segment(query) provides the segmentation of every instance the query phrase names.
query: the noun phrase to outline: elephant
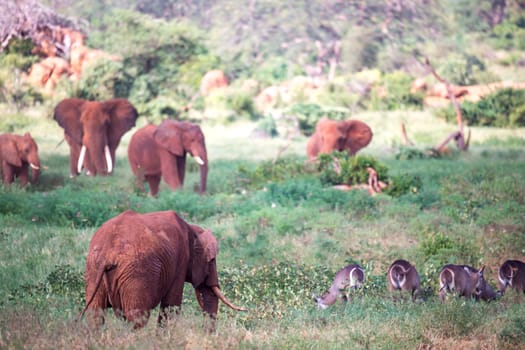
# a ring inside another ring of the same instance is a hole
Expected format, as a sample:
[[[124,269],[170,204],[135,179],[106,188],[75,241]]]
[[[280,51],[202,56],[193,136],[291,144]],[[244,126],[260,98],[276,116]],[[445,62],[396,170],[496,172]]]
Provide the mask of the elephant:
[[[184,121],[176,121],[167,119],[157,126],[149,124],[137,131],[131,138],[128,148],[128,157],[131,169],[137,178],[139,189],[144,190],[143,182],[148,181],[151,195],[156,196],[159,190],[161,176],[172,190],[183,186],[186,166],[186,153],[190,154],[200,166],[200,182],[199,193],[203,194],[206,190],[208,167],[208,161],[204,135],[200,127],[196,124]]]
[[[108,100],[103,102],[72,98],[63,99],[54,109],[54,120],[64,129],[65,139],[70,147],[70,178],[81,173],[83,166],[86,170],[86,174],[93,175],[106,175],[112,173],[115,162],[115,153],[121,138],[128,130],[135,126],[138,113],[134,106],[127,100],[120,98]]]
[[[32,183],[37,183],[40,173],[40,162],[38,154],[38,147],[36,143],[28,132],[23,135],[19,135],[6,133],[0,135],[0,167],[2,174],[3,183],[8,184],[13,183],[16,177],[20,178],[20,184],[23,186],[27,185],[29,180],[29,168],[32,168]]]
[[[133,324],[135,329],[141,328],[146,325],[151,311],[160,303],[158,322],[161,327],[171,315],[171,308],[180,309],[183,296],[184,282],[190,282],[194,288],[199,305],[212,321],[210,330],[214,329],[219,299],[232,309],[239,311],[247,311],[232,304],[220,291],[216,263],[218,248],[217,240],[209,230],[187,223],[173,211],[152,212],[143,214],[128,210],[104,223],[94,234],[90,243],[86,261],[85,282],[85,296],[86,304],[81,316],[87,315],[89,325],[97,327],[104,323],[104,313],[107,308],[112,307],[116,315]]]
[[[317,123],[315,132],[309,139],[307,143],[307,156],[309,160],[314,160],[319,153],[330,153],[334,151],[342,151],[346,150],[351,156],[356,154],[360,150],[369,144],[373,135],[371,128],[364,122],[357,120],[352,120],[338,121],[322,118]]]

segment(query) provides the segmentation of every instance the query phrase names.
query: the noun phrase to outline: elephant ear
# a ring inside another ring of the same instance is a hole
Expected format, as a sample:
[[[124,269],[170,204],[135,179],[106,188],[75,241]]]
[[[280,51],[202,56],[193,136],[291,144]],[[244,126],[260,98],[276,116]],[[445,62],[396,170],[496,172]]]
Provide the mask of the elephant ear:
[[[9,164],[18,167],[22,166],[22,162],[19,154],[17,145],[15,141],[16,140],[10,139],[7,143],[2,146],[2,156],[3,160],[7,162]]]
[[[210,270],[210,264],[216,257],[218,253],[218,246],[216,238],[213,235],[210,230],[203,229],[195,225],[191,225],[191,231],[195,233],[195,238],[193,244],[192,269],[192,284],[196,287],[202,284],[206,279],[211,271]]]
[[[102,103],[103,109],[110,119],[110,123],[108,129],[108,140],[110,147],[116,148],[118,145],[122,136],[129,130],[135,126],[138,113],[135,107],[127,100],[122,98],[108,100]]]
[[[54,119],[70,138],[79,144],[82,144],[83,130],[81,120],[82,108],[86,100],[75,98],[68,98],[63,100],[55,107],[54,112]]]
[[[153,137],[156,143],[161,147],[167,150],[171,153],[178,156],[184,156],[184,149],[182,144],[182,140],[183,132],[174,122],[169,120],[165,120],[157,127],[153,134]]]
[[[369,144],[372,138],[373,134],[371,128],[365,123],[361,121],[357,120],[350,120],[345,122],[346,132],[347,138],[346,136],[344,148],[351,150],[351,154],[354,154]]]

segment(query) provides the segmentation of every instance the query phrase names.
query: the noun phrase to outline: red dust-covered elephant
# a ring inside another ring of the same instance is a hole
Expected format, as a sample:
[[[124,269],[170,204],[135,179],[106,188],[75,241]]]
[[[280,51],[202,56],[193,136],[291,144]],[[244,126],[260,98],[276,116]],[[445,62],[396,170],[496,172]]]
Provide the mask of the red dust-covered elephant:
[[[309,139],[307,143],[307,155],[309,160],[315,159],[319,153],[330,153],[334,151],[347,151],[350,155],[354,155],[361,149],[367,146],[371,141],[373,134],[371,128],[364,122],[357,120],[336,121],[323,118],[317,122],[315,133]]]
[[[62,100],[54,109],[54,120],[64,129],[65,139],[70,147],[70,176],[73,177],[81,173],[83,166],[89,175],[106,175],[112,173],[115,162],[115,153],[121,138],[128,130],[135,126],[138,113],[134,106],[127,100],[120,98],[108,100],[103,102],[86,100],[75,98],[69,98]]]
[[[195,291],[198,303],[203,310],[214,321],[217,315],[219,299],[234,310],[245,311],[235,306],[220,292],[216,262],[218,247],[217,240],[210,231],[195,225],[188,224],[173,211],[154,212],[143,214],[128,210],[106,222],[95,233],[91,241],[86,261],[86,304],[83,314],[87,313],[90,324],[99,325],[104,322],[104,310],[112,306],[116,314],[133,323],[135,328],[141,328],[146,324],[151,311],[160,303],[158,321],[161,325],[170,314],[170,308],[181,306],[185,281],[191,283]]]
[[[39,177],[40,171],[40,162],[38,154],[38,147],[36,143],[28,132],[23,135],[19,135],[6,133],[7,134],[0,134],[0,168],[2,175],[3,184],[10,184],[18,177],[22,186],[28,184],[29,180],[29,168],[32,168],[32,182],[36,183]]]
[[[132,171],[138,179],[138,185],[143,190],[143,182],[148,181],[151,195],[156,196],[158,192],[161,177],[173,190],[183,186],[185,174],[187,152],[191,155],[200,166],[200,184],[199,193],[203,194],[206,190],[208,167],[208,160],[204,134],[199,126],[190,122],[169,120],[165,120],[158,126],[150,124],[138,130],[131,138],[128,148],[128,157]]]

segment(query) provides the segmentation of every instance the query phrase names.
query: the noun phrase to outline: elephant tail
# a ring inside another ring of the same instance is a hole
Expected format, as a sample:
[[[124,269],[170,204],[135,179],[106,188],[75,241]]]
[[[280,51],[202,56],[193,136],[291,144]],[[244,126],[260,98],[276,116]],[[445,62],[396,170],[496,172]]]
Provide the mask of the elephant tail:
[[[86,297],[86,305],[79,317],[81,319],[84,315],[90,305],[93,301],[94,298],[97,293],[104,276],[106,272],[110,271],[111,270],[116,267],[116,264],[107,264],[102,267],[97,274],[96,285],[96,286],[93,292],[89,298],[88,300]]]

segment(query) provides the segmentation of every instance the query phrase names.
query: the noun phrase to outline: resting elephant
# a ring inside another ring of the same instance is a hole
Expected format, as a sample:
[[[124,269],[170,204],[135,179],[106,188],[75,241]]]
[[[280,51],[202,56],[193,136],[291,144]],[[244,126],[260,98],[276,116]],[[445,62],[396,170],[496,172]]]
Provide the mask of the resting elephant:
[[[362,121],[356,120],[336,121],[323,118],[317,122],[315,133],[309,139],[307,143],[307,155],[309,160],[316,158],[319,153],[330,153],[334,151],[342,151],[346,150],[350,155],[354,155],[361,149],[367,146],[371,141],[373,134],[371,128]]]
[[[204,134],[199,126],[193,123],[170,120],[165,120],[158,126],[150,124],[140,129],[132,136],[128,148],[128,157],[132,171],[137,177],[139,187],[144,191],[143,182],[148,181],[151,195],[156,196],[158,192],[161,177],[173,190],[183,186],[185,173],[187,152],[193,157],[200,166],[200,184],[199,193],[203,194],[206,190],[208,163]]]
[[[8,184],[12,183],[18,177],[22,186],[28,185],[29,177],[29,166],[32,170],[32,182],[36,183],[39,177],[40,171],[40,162],[38,154],[38,147],[36,143],[28,132],[23,135],[9,134],[0,134],[0,161],[3,183]]]
[[[74,177],[82,171],[82,167],[86,168],[86,173],[92,175],[106,175],[112,172],[115,161],[115,152],[122,136],[133,127],[138,116],[137,111],[131,103],[125,99],[113,99],[103,102],[86,100],[75,98],[63,99],[54,109],[54,118],[65,131],[65,138],[70,147],[70,176]]]
[[[220,293],[216,263],[218,248],[217,241],[210,231],[187,223],[172,211],[155,212],[142,214],[129,210],[109,220],[98,229],[92,238],[86,260],[86,305],[81,315],[87,312],[88,319],[94,326],[104,323],[104,310],[112,306],[116,314],[133,323],[135,328],[141,328],[146,324],[151,310],[161,303],[158,321],[161,325],[169,316],[171,307],[180,307],[182,300],[184,283],[189,282],[193,285],[199,305],[212,320],[213,326],[218,309],[219,299],[234,310],[246,311],[234,305]]]

